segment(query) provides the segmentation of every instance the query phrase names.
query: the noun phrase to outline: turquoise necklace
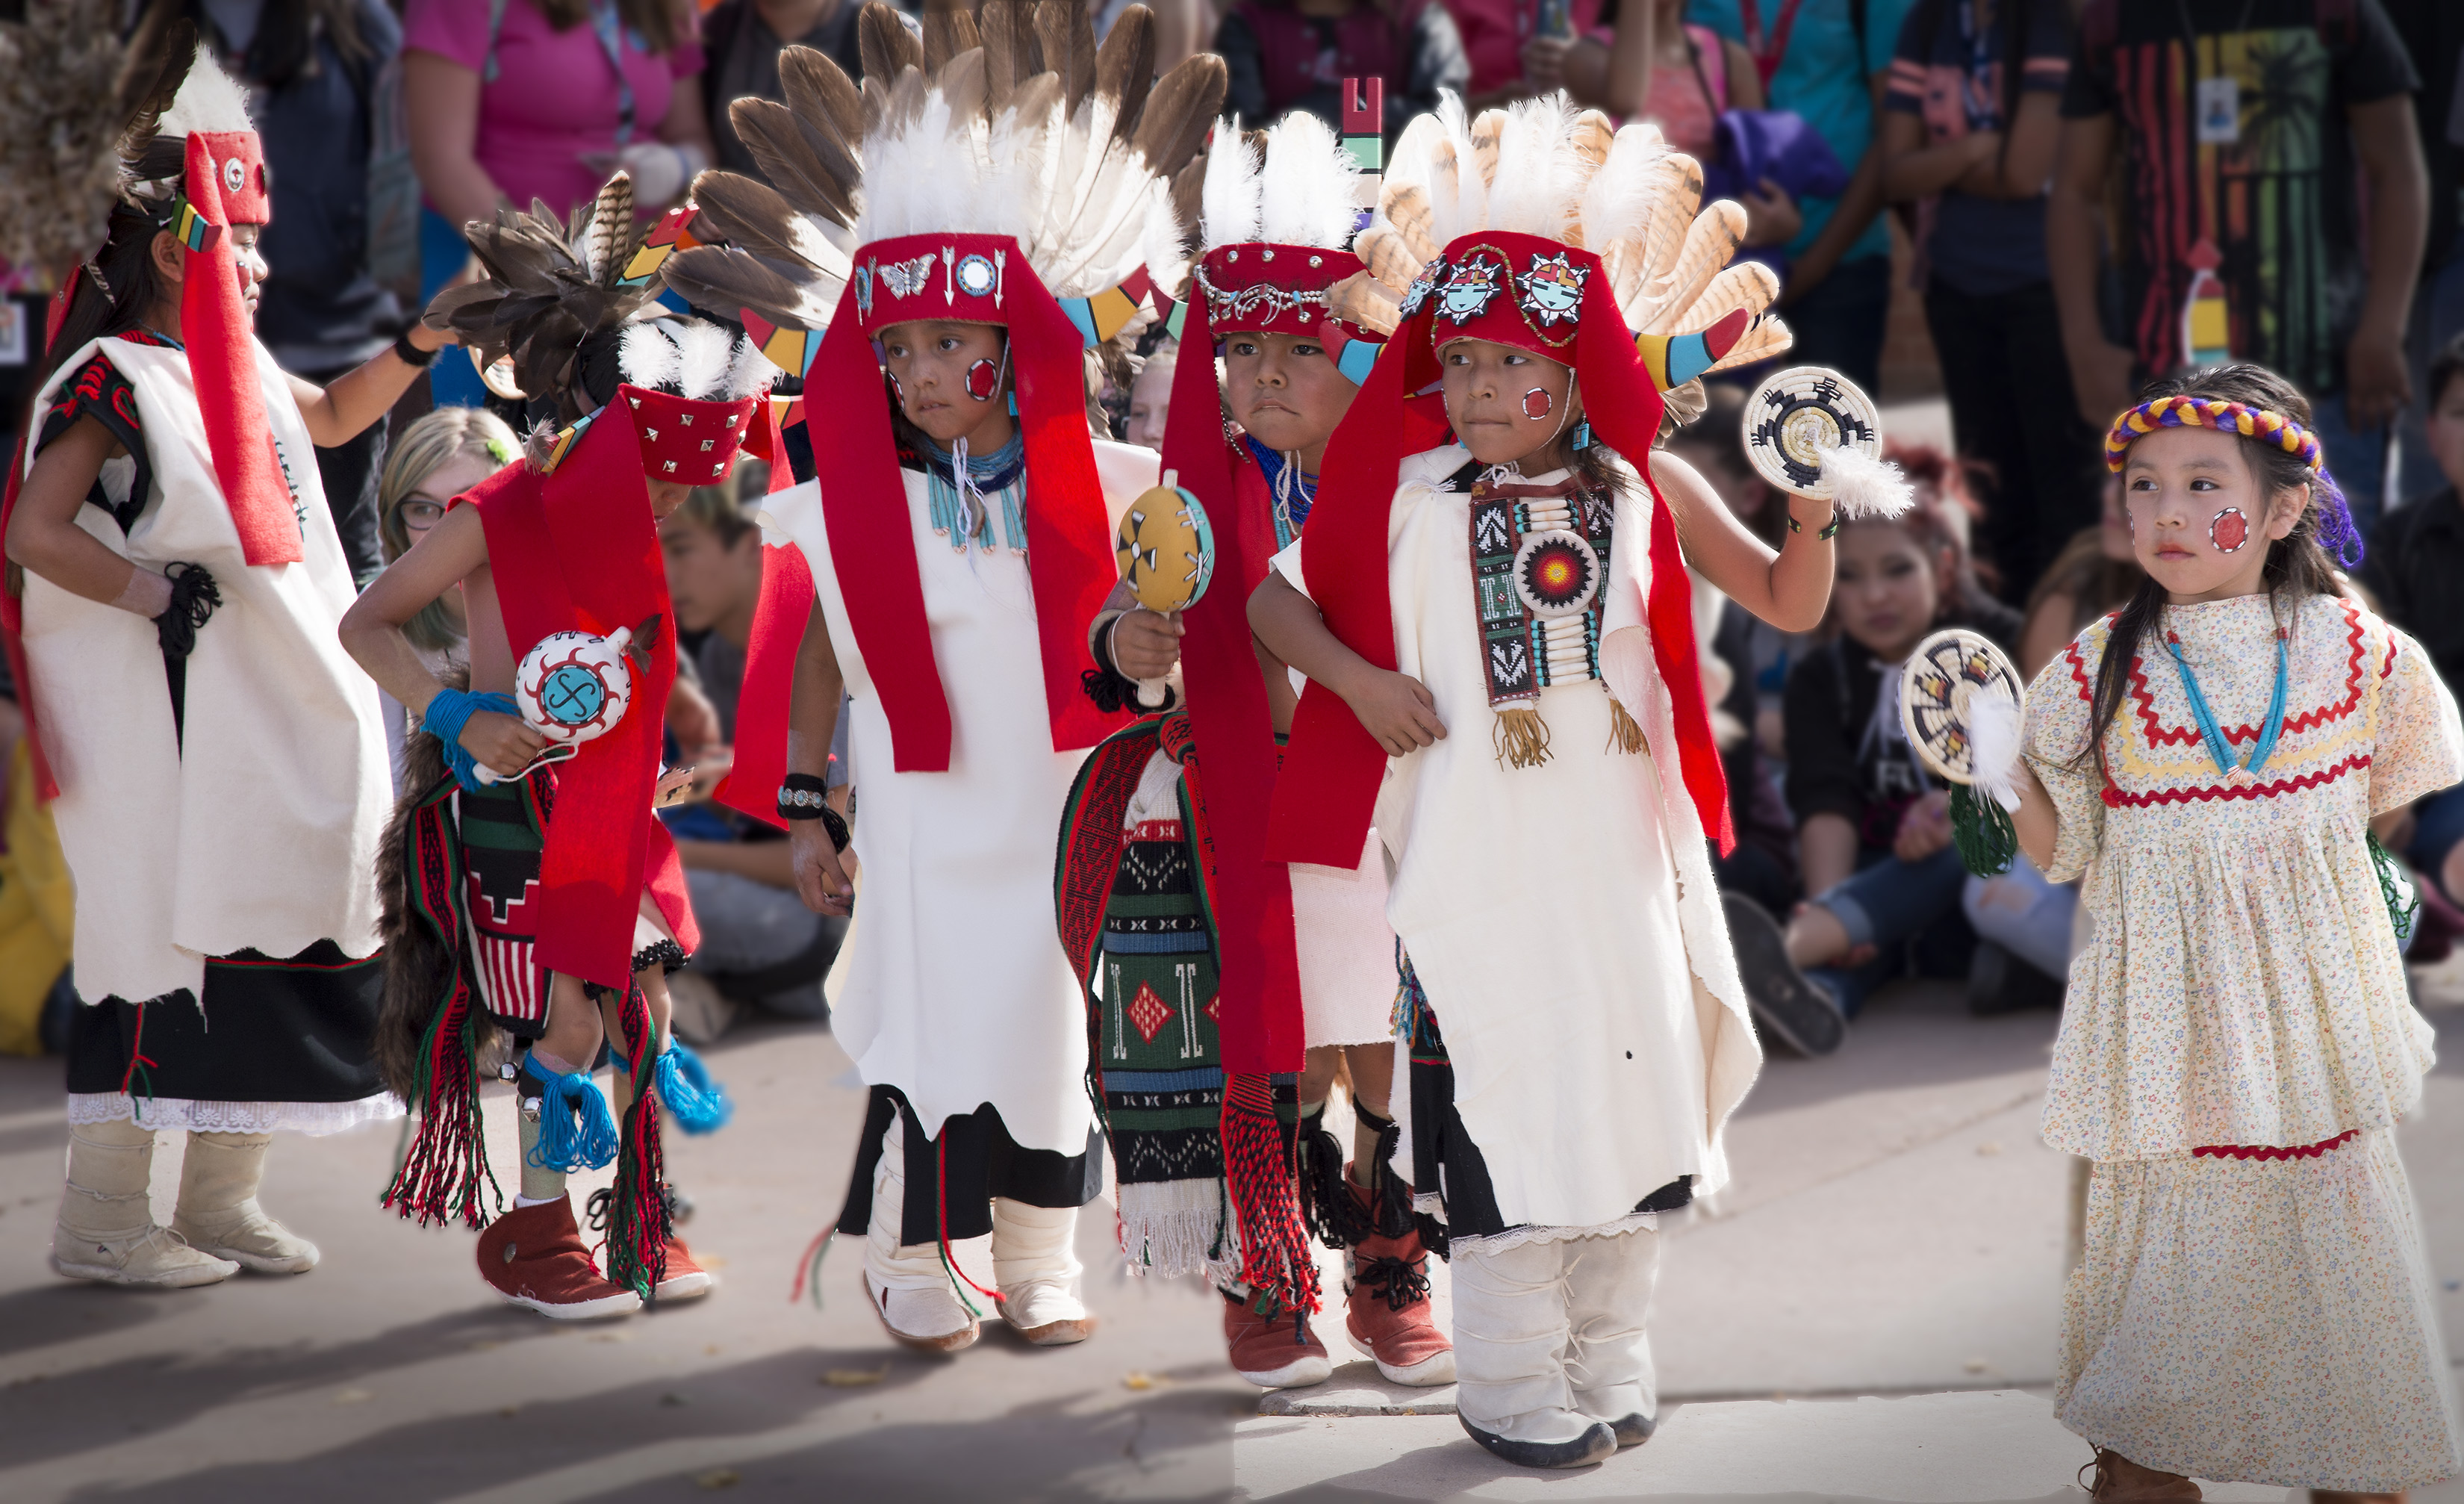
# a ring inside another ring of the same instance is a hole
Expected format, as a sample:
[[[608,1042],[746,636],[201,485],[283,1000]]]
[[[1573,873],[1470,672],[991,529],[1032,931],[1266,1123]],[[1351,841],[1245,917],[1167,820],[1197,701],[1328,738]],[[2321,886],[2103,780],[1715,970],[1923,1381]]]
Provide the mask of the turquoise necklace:
[[[2275,750],[2284,722],[2289,680],[2289,653],[2286,632],[2280,626],[2276,630],[2277,666],[2271,700],[2257,739],[2242,763],[2236,763],[2228,741],[2181,649],[2178,636],[2169,630],[2166,634],[2167,649],[2174,660],[2203,742],[2221,774],[2229,778],[2246,778],[2261,770]]]

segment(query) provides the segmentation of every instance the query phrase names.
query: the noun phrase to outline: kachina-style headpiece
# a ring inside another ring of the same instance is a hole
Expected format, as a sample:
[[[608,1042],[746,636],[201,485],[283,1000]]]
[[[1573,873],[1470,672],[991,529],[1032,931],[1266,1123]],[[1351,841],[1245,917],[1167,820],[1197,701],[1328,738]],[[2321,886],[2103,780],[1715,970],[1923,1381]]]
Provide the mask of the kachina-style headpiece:
[[[472,222],[464,232],[488,276],[438,298],[424,316],[432,326],[455,331],[498,396],[524,402],[532,426],[524,446],[531,468],[542,475],[555,472],[608,404],[622,395],[633,416],[647,478],[700,485],[724,479],[739,448],[768,413],[759,399],[779,374],[746,335],[708,320],[671,316],[653,301],[664,289],[656,254],[644,254],[630,178],[620,170],[566,223],[538,200],[529,211],[501,209],[494,222]],[[755,438],[756,451],[768,454],[766,438]]]
[[[1225,86],[1221,58],[1195,56],[1155,81],[1152,14],[1132,5],[1097,51],[1087,8],[1077,0],[989,0],[979,15],[935,11],[919,43],[888,6],[869,6],[859,18],[866,78],[861,90],[825,55],[794,47],[781,55],[784,104],[747,99],[730,106],[736,128],[777,189],[719,171],[696,180],[693,246],[667,261],[666,279],[696,304],[739,315],[774,363],[805,378],[807,432],[831,473],[821,498],[839,584],[891,728],[895,767],[908,772],[948,768],[953,726],[928,628],[875,341],[890,326],[927,319],[1001,325],[1008,331],[1007,371],[986,371],[985,401],[1014,382],[1028,483],[1024,526],[1054,748],[1091,746],[1111,727],[1080,691],[1089,658],[1083,631],[1114,581],[1112,547],[1086,419],[1083,352],[1133,330],[1153,310],[1155,285],[1177,286],[1184,273],[1174,183],[1202,144]]]
[[[2319,543],[2347,570],[2361,563],[2365,549],[2343,492],[2325,467],[2323,450],[2316,436],[2285,413],[2229,401],[2187,395],[2162,397],[2128,409],[2116,418],[2105,438],[2104,456],[2108,471],[2119,475],[2126,468],[2129,447],[2158,427],[2202,427],[2276,447],[2302,462],[2311,473],[2319,517],[2315,535]]]
[[[1777,276],[1758,262],[1728,263],[1743,238],[1745,211],[1731,201],[1701,207],[1702,168],[1644,124],[1615,130],[1598,111],[1576,112],[1561,93],[1466,120],[1458,99],[1407,125],[1385,173],[1377,214],[1355,245],[1367,270],[1335,291],[1332,307],[1369,326],[1390,328],[1389,347],[1334,438],[1303,546],[1304,568],[1331,630],[1374,664],[1396,666],[1387,570],[1388,519],[1401,459],[1444,440],[1439,350],[1460,338],[1506,343],[1573,367],[1595,440],[1640,462],[1659,433],[1666,392],[1721,366],[1763,359],[1787,347],[1788,330],[1764,311],[1777,292]],[[1305,694],[1275,798],[1267,852],[1276,859],[1344,865],[1356,861],[1385,763],[1385,753],[1332,693],[1313,684]],[[1678,767],[1705,831],[1733,843],[1726,786],[1700,681],[1688,580],[1669,509],[1651,507],[1647,615],[1652,649],[1675,716]]]

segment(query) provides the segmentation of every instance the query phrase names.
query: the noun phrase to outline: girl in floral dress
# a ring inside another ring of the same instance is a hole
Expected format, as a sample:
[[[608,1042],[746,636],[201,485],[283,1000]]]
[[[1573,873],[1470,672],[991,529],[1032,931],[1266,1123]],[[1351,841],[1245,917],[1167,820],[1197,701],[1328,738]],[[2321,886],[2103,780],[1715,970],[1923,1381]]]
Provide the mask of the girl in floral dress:
[[[2090,626],[2036,677],[2026,712],[2020,844],[2053,881],[2081,877],[2096,939],[2074,962],[2042,1127],[2051,1147],[2093,1160],[2083,1260],[2066,1293],[2056,1401],[2058,1418],[2096,1447],[2094,1498],[2110,1503],[2199,1498],[2193,1476],[2311,1489],[2314,1501],[2389,1499],[2459,1470],[2453,1399],[2409,1188],[2392,1131],[2418,1105],[2433,1032],[2409,1005],[2397,931],[2409,896],[2369,829],[2464,775],[2457,710],[2419,645],[2342,592],[2329,556],[2359,557],[2349,517],[2308,432],[2309,404],[2272,371],[2236,365],[2154,386],[2107,437],[2107,463],[2123,476],[2134,551],[2150,577],[2120,611]]]

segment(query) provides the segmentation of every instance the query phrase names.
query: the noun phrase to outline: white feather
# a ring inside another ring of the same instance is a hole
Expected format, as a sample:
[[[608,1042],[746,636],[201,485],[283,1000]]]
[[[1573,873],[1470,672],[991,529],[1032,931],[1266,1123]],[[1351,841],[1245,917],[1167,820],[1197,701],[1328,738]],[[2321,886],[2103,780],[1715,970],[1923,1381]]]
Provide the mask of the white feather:
[[[671,321],[659,320],[629,323],[623,331],[620,347],[620,369],[626,382],[646,388],[673,388],[681,369],[678,348],[667,326]]]
[[[1897,465],[1869,454],[1855,445],[1844,445],[1823,452],[1822,477],[1834,487],[1832,499],[1840,516],[1846,519],[1896,518],[1913,504],[1913,491]]]
[[[1203,243],[1207,248],[1252,242],[1261,238],[1260,163],[1236,116],[1226,124],[1219,124],[1209,150],[1202,183],[1200,207]]]
[[[1968,734],[1971,744],[1972,786],[1999,803],[2006,809],[2015,811],[2022,803],[2013,779],[2021,752],[2021,708],[1997,689],[1980,689],[1971,694],[1967,705]]]
[[[1277,243],[1341,249],[1351,238],[1359,192],[1359,172],[1334,131],[1314,115],[1296,110],[1270,128],[1265,165],[1260,176],[1260,239]]]
[[[1433,220],[1432,235],[1441,249],[1461,235],[1485,229],[1485,192],[1476,168],[1463,100],[1451,92],[1442,94],[1436,117],[1439,127],[1438,139],[1430,144],[1427,182]]]
[[[678,359],[678,388],[682,396],[695,400],[708,400],[723,396],[733,358],[732,341],[729,331],[701,320],[678,321],[675,337]]]
[[[771,363],[749,338],[737,340],[721,396],[733,400],[764,393],[785,373]]]
[[[1573,222],[1578,205],[1582,165],[1573,149],[1571,133],[1577,112],[1562,93],[1516,102],[1508,111],[1501,135],[1495,183],[1488,188],[1485,229],[1562,239]]]
[[[217,64],[209,49],[202,44],[171,104],[159,119],[157,129],[161,135],[182,137],[199,132],[241,132],[254,130],[249,112],[247,90]]]

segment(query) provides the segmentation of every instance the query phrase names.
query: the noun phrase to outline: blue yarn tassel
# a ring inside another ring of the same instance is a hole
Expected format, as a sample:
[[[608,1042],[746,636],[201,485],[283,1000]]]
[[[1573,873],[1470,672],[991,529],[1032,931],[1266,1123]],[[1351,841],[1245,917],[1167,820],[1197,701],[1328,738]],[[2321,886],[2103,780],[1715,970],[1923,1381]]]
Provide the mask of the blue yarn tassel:
[[[724,1088],[714,1079],[701,1058],[680,1040],[671,1039],[668,1049],[658,1057],[654,1069],[658,1099],[666,1106],[677,1126],[690,1135],[706,1135],[725,1125],[732,1117],[733,1104]]]
[[[543,1088],[539,1142],[530,1157],[535,1166],[567,1174],[580,1168],[601,1169],[615,1160],[619,1146],[616,1125],[606,1100],[586,1073],[554,1073],[531,1057],[523,1067]]]

